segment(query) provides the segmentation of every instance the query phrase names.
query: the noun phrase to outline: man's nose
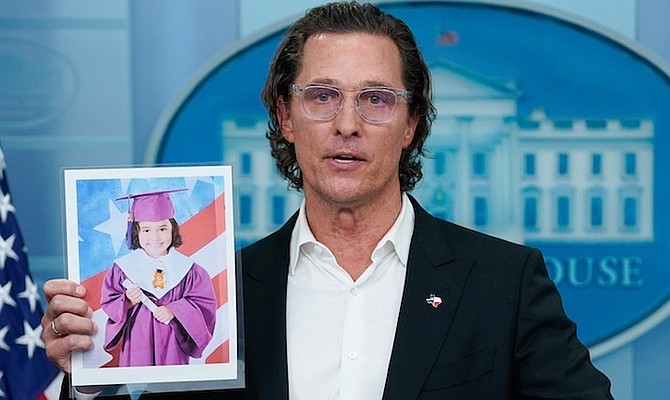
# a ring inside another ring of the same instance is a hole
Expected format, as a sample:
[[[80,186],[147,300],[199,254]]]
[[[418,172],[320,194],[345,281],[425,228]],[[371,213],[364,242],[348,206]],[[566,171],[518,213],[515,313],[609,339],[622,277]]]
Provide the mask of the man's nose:
[[[346,136],[353,136],[358,135],[358,133],[362,119],[358,111],[356,103],[356,98],[351,96],[344,96],[343,103],[341,108],[335,119],[335,126],[339,134]]]

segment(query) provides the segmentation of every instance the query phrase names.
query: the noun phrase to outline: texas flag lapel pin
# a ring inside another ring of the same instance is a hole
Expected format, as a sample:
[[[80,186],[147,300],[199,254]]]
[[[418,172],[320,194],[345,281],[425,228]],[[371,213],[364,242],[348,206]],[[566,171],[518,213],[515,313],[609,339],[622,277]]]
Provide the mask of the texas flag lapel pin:
[[[433,293],[432,292],[428,298],[426,298],[426,302],[434,308],[436,309],[442,304],[442,300],[441,297],[437,296]]]

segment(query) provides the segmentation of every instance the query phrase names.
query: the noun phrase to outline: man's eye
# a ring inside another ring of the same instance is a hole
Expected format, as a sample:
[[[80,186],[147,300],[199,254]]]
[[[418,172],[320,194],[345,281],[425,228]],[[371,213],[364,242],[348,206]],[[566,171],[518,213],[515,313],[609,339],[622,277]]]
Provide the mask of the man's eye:
[[[368,100],[370,103],[374,104],[378,104],[383,102],[383,98],[377,95],[371,95]]]
[[[326,103],[336,101],[339,96],[337,92],[332,90],[326,89],[313,89],[307,93],[307,97],[313,101],[319,103]]]
[[[393,94],[382,91],[369,91],[361,93],[361,99],[363,103],[374,106],[384,106],[388,105],[393,104]]]
[[[324,102],[328,101],[331,97],[328,93],[320,93],[317,97],[318,100]]]

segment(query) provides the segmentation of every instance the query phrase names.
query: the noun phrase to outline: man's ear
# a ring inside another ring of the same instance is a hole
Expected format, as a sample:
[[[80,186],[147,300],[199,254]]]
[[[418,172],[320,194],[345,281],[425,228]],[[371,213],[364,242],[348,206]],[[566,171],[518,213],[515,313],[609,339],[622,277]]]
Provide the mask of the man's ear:
[[[407,148],[412,142],[415,132],[417,126],[419,121],[418,117],[414,116],[410,116],[408,120],[403,139],[403,148]]]
[[[290,118],[290,113],[288,104],[284,100],[282,96],[277,100],[278,118],[280,127],[283,137],[290,143],[294,143],[294,137],[292,125],[292,122]]]

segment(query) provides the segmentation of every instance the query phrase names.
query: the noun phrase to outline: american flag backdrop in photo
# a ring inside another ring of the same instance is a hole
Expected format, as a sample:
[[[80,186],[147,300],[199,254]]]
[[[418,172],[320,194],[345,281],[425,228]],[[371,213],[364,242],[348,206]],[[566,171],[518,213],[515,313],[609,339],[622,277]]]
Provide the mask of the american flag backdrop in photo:
[[[0,399],[15,400],[29,400],[54,398],[45,394],[45,390],[59,375],[58,369],[46,358],[45,345],[41,338],[42,330],[40,323],[43,313],[40,303],[40,296],[29,270],[26,250],[18,224],[8,185],[6,167],[2,150],[0,149],[0,303]]]
[[[170,194],[175,210],[175,218],[180,227],[183,243],[176,250],[189,257],[209,272],[217,298],[217,322],[213,338],[200,359],[192,359],[190,364],[211,363],[230,363],[229,335],[227,322],[229,313],[228,300],[228,269],[226,264],[225,243],[227,233],[224,215],[224,201],[225,197],[223,176],[213,177],[124,179],[81,179],[76,182],[77,226],[79,255],[78,260],[81,283],[88,289],[86,299],[95,312],[93,318],[101,329],[94,338],[95,350],[83,354],[83,368],[114,367],[118,365],[117,354],[109,354],[103,351],[104,330],[107,318],[100,306],[100,290],[106,271],[115,259],[129,251],[125,242],[129,201],[115,199],[124,195],[180,188],[189,190]]]

